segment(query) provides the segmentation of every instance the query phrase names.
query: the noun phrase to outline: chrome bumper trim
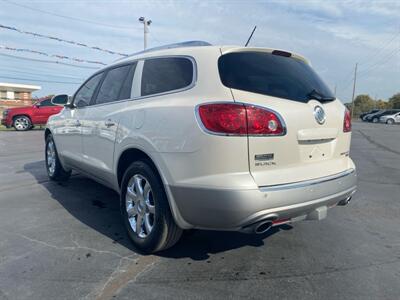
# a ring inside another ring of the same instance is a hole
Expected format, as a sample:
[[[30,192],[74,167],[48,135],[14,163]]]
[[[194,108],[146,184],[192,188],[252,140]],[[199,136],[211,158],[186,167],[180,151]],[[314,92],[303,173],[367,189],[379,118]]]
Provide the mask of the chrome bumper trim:
[[[350,169],[343,172],[315,179],[297,182],[284,184],[261,186],[260,189],[261,192],[266,192],[280,190],[291,189],[305,187],[330,181],[338,179],[349,175],[355,173],[355,169]]]

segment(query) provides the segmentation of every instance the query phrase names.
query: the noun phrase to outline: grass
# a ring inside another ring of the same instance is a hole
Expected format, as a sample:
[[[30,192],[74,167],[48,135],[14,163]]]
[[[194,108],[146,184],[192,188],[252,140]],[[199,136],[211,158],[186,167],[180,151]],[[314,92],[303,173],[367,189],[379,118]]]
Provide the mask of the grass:
[[[4,127],[6,126],[0,125],[0,131],[15,131],[15,129],[13,127],[9,128]],[[45,126],[46,125],[41,126],[37,125],[39,126],[35,126],[32,130],[44,130]]]

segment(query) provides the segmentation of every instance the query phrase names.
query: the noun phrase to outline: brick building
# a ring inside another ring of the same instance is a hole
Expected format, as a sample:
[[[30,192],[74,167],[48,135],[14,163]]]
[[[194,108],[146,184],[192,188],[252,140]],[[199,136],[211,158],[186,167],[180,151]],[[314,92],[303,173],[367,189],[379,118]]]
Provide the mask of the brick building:
[[[0,120],[2,117],[2,113],[4,109],[11,107],[16,107],[21,106],[32,105],[32,92],[36,91],[42,88],[39,86],[23,84],[7,83],[0,83]]]
[[[32,98],[32,92],[42,89],[41,88],[40,86],[22,84],[8,83],[1,83],[0,81],[0,100],[2,101],[6,101],[31,100]]]

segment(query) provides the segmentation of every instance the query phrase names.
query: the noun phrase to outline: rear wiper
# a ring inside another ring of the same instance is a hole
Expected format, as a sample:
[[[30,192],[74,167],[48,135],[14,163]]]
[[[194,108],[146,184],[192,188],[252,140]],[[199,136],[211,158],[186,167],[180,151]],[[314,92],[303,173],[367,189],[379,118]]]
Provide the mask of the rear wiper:
[[[312,91],[307,94],[308,99],[313,99],[317,100],[321,102],[328,101],[332,101],[336,99],[337,98],[333,97],[326,96],[319,92],[315,89],[312,90]]]

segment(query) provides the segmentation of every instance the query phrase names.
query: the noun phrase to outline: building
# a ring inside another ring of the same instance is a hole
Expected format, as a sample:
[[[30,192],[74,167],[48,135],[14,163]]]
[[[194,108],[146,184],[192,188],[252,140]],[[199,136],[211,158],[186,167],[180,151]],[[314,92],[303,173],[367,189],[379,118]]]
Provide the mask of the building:
[[[36,91],[42,88],[39,86],[23,84],[7,83],[0,83],[0,120],[2,117],[2,111],[8,108],[13,107],[32,105],[32,92]]]
[[[16,101],[14,102],[30,100],[32,99],[32,92],[42,89],[41,88],[40,86],[22,84],[8,83],[1,83],[0,81],[0,101]]]

